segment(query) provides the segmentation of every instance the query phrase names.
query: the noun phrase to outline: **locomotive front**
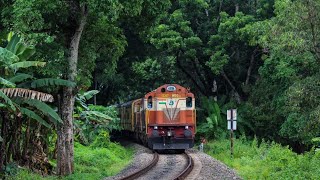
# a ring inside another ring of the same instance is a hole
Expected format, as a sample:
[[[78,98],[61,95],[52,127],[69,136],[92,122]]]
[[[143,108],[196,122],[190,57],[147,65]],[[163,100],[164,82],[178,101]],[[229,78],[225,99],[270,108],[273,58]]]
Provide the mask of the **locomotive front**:
[[[166,149],[185,149],[192,148],[194,144],[194,137],[196,129],[196,117],[195,102],[194,95],[187,89],[179,85],[175,84],[167,84],[158,88],[154,91],[147,94],[143,98],[145,110],[147,141],[149,148],[157,150]]]

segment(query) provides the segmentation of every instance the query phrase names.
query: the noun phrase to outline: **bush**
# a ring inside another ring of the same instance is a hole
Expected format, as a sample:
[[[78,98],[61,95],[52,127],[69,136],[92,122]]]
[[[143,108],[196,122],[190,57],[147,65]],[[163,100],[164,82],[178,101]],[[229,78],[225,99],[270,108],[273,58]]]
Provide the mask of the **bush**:
[[[257,138],[250,142],[243,137],[234,141],[234,154],[233,159],[230,154],[230,140],[221,140],[208,143],[208,154],[227,164],[238,171],[240,175],[245,179],[317,179],[320,175],[320,152],[311,151],[300,155],[293,152],[288,146],[284,147],[274,142],[270,143],[262,141],[259,145]]]

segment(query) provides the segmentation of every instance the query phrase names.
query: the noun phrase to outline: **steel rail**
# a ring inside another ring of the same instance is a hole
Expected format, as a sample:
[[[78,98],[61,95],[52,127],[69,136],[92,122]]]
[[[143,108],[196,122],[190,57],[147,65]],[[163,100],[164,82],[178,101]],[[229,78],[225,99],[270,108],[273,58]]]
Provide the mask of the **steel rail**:
[[[189,154],[185,153],[185,154],[188,159],[188,163],[185,169],[175,178],[173,179],[176,180],[182,180],[184,179],[189,175],[193,168],[194,164],[193,160],[191,156]]]
[[[139,177],[147,172],[156,165],[159,159],[159,157],[158,153],[154,152],[154,156],[152,161],[146,166],[142,169],[131,174],[123,178],[120,179],[122,180],[133,180]]]

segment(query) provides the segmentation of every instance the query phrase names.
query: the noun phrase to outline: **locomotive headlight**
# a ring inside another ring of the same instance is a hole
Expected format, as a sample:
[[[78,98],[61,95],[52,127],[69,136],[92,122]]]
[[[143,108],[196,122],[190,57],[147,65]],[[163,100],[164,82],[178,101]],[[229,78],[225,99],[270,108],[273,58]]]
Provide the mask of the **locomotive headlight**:
[[[189,129],[189,127],[187,126],[185,126],[185,129]]]
[[[154,126],[154,129],[157,130],[158,128],[158,126]]]
[[[167,134],[167,136],[172,136],[172,132],[170,131],[168,131]]]

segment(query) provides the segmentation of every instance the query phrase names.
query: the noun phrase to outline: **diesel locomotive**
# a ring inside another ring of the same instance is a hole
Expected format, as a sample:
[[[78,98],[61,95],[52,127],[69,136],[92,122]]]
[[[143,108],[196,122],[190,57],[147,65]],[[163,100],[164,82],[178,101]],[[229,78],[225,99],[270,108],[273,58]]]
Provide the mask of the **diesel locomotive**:
[[[166,84],[159,87],[153,91],[146,94],[141,98],[119,105],[120,122],[123,130],[133,136],[151,149],[156,150],[165,150],[169,149],[178,150],[184,150],[194,146],[194,139],[196,131],[196,114],[194,94],[190,92],[190,89],[181,86],[177,84]]]

